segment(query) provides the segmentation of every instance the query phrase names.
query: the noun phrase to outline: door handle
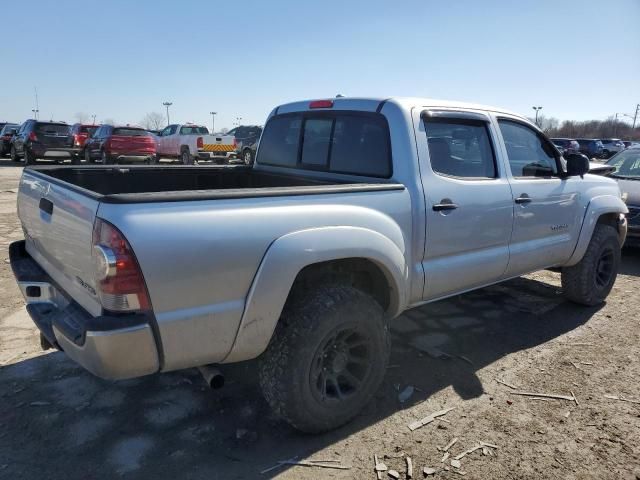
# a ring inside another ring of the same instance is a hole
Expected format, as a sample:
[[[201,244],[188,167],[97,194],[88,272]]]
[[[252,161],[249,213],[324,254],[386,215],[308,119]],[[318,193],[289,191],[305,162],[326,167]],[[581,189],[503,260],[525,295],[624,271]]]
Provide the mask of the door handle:
[[[52,215],[53,211],[53,208],[54,204],[50,200],[43,198],[41,198],[39,204],[39,208],[44,212],[50,215]]]
[[[526,204],[532,202],[532,198],[530,197],[526,194],[521,194],[520,196],[515,199],[515,203],[520,204]]]
[[[435,211],[446,211],[453,210],[458,208],[458,205],[449,201],[449,202],[440,201],[443,203],[434,204],[432,208],[434,212]]]

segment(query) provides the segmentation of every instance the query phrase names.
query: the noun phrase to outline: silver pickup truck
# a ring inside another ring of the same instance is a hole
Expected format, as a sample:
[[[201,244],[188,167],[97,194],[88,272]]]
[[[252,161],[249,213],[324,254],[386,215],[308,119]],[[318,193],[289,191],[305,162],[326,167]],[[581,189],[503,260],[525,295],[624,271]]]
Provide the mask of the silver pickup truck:
[[[613,180],[588,174],[588,159],[576,153],[563,158],[549,140],[524,117],[496,108],[415,98],[371,99],[340,98],[291,103],[275,108],[268,117],[253,166],[216,167],[162,166],[41,166],[25,169],[20,183],[17,207],[26,240],[10,245],[11,264],[32,318],[41,331],[43,347],[56,347],[97,376],[119,379],[199,366],[213,384],[221,384],[216,365],[258,358],[260,383],[269,404],[284,419],[301,431],[318,432],[334,428],[354,418],[381,383],[389,355],[388,323],[407,309],[541,269],[560,269],[565,297],[580,304],[595,305],[605,300],[615,281],[627,227],[620,189]]]

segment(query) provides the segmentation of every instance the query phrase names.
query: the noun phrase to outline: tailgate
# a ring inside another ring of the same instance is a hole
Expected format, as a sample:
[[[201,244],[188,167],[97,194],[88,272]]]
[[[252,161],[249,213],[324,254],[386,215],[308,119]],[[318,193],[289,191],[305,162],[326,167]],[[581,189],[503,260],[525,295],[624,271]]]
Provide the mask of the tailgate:
[[[58,285],[65,292],[94,316],[101,314],[101,305],[96,294],[92,258],[92,237],[94,220],[99,204],[97,200],[58,183],[50,182],[46,175],[34,173],[26,168],[21,178],[18,196],[18,214],[24,230],[27,251]]]
[[[206,135],[202,137],[203,141],[203,146],[197,150],[208,152],[230,152],[235,151],[236,146],[235,143],[235,137],[232,135]]]
[[[155,150],[155,142],[151,137],[145,136],[119,136],[115,135],[111,137],[111,149],[113,153],[131,153],[140,152],[147,153],[151,150]]]

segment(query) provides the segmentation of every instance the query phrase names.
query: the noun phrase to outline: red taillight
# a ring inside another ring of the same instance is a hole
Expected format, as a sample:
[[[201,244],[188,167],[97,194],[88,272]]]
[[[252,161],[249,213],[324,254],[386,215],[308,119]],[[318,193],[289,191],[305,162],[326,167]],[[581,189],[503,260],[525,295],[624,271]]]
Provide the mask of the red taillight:
[[[318,100],[310,102],[309,107],[310,109],[321,108],[332,108],[334,104],[332,100]]]
[[[28,139],[31,141],[37,141],[38,139],[36,134],[34,133],[36,132],[31,131],[29,134]]]
[[[143,311],[151,309],[151,304],[145,282],[137,260],[127,240],[117,228],[104,220],[96,219],[93,231],[93,256],[97,290],[103,306],[106,310],[118,312]]]
[[[203,139],[202,137],[198,137],[197,140],[197,147],[198,149],[202,149],[203,147]]]

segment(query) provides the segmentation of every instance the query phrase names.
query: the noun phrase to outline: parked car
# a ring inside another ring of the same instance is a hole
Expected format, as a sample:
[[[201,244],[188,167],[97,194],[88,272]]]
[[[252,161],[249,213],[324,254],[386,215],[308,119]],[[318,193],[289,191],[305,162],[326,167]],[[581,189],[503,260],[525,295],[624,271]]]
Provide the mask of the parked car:
[[[629,148],[614,155],[606,164],[615,170],[609,176],[617,180],[623,193],[623,197],[625,200],[629,210],[627,215],[628,227],[628,233],[626,243],[627,246],[640,247],[640,146]]]
[[[143,128],[129,125],[120,126],[106,125],[101,125],[90,138],[86,141],[84,153],[85,161],[89,163],[98,161],[104,164],[118,163],[122,161],[143,161],[148,164],[157,163],[155,138]]]
[[[557,147],[561,147],[563,149],[561,153],[580,153],[580,146],[578,142],[574,139],[566,138],[552,138],[551,140]]]
[[[63,122],[44,121],[29,119],[22,124],[15,135],[11,138],[10,149],[11,159],[17,162],[22,157],[26,165],[34,164],[38,159],[52,159],[60,161],[67,159],[76,160],[79,149],[73,145],[73,139],[70,126]]]
[[[183,164],[190,165],[199,160],[213,160],[217,163],[226,163],[228,159],[235,155],[235,141],[232,135],[221,135],[209,134],[207,127],[193,124],[176,124],[167,126],[156,138],[158,155],[163,158],[179,158]]]
[[[239,126],[228,132],[228,135],[234,135],[237,144],[236,148],[236,152],[246,165],[252,164],[255,158],[258,142],[262,133],[262,126]]]
[[[0,157],[7,155],[10,151],[10,146],[13,135],[18,131],[19,125],[12,123],[0,123]]]
[[[603,158],[604,152],[604,147],[601,141],[597,139],[577,139],[579,146],[580,153],[586,154],[589,158]]]
[[[78,149],[77,157],[80,159],[84,158],[84,149],[86,142],[95,132],[98,128],[98,126],[93,124],[85,124],[77,123],[72,126],[71,131],[73,138],[73,142],[74,146]]]
[[[630,141],[623,141],[623,143],[626,149],[627,148],[628,148],[634,144],[634,142]]]
[[[375,393],[386,373],[390,340],[388,323],[407,309],[552,266],[560,271],[565,298],[591,307],[605,300],[616,279],[628,213],[615,180],[587,174],[588,162],[583,155],[569,154],[564,160],[543,133],[525,118],[501,109],[423,99],[336,99],[294,102],[274,109],[266,122],[253,167],[166,167],[34,167],[23,171],[18,194],[18,213],[26,239],[10,246],[10,262],[45,347],[54,346],[96,375],[120,379],[198,366],[213,385],[223,384],[217,365],[258,358],[258,378],[266,399],[277,414],[301,431],[320,432],[335,428],[354,418]]]
[[[609,158],[616,153],[625,149],[626,148],[624,143],[622,140],[613,138],[615,139],[602,139],[601,141],[603,145],[603,154],[605,158]]]

